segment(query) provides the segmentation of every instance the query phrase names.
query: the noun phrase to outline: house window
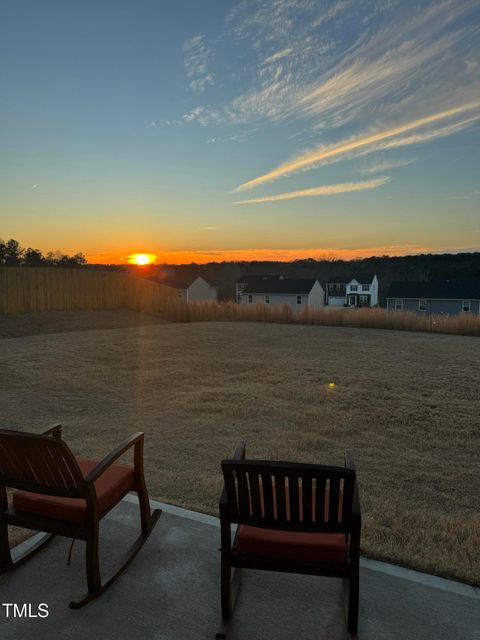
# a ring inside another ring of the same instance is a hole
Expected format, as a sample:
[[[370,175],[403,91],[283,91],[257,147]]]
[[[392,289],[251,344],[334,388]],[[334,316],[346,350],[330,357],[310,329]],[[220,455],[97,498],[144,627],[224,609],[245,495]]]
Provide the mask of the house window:
[[[403,300],[401,299],[396,299],[395,302],[395,310],[403,310]]]
[[[426,311],[428,307],[427,306],[427,300],[425,299],[420,299],[418,303],[418,307],[419,311]]]
[[[471,308],[471,301],[469,300],[465,300],[463,301],[462,302],[462,312],[470,312]]]
[[[301,295],[297,295],[296,299],[297,305],[303,304],[302,303],[302,297]]]
[[[369,291],[369,287],[368,283],[367,285],[363,284],[365,285],[362,285],[362,291]]]
[[[269,295],[265,295],[265,303],[268,304],[270,303],[270,297]]]
[[[248,303],[253,303],[253,295],[248,295]]]
[[[358,286],[356,285],[351,285],[350,288],[351,291],[356,291],[358,290]]]
[[[361,295],[360,294],[359,299],[360,304],[367,304],[368,302],[369,297],[365,295]]]

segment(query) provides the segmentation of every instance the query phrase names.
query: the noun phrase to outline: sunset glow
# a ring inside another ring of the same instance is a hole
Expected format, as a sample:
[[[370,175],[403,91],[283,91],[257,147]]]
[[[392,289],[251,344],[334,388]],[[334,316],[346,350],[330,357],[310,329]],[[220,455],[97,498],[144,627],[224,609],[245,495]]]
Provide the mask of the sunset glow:
[[[476,252],[480,249],[478,164],[480,144],[480,65],[478,61],[480,6],[475,0],[414,1],[281,0],[153,2],[124,3],[112,16],[110,3],[77,3],[25,3],[3,3],[0,72],[2,79],[0,138],[7,152],[0,159],[2,236],[43,252],[83,253],[90,264],[132,265],[145,275],[149,265],[271,260],[285,262],[308,258],[345,260],[424,253]]]
[[[129,264],[135,264],[133,265],[144,266],[156,263],[155,262],[157,257],[155,254],[145,253],[135,253],[128,256],[128,260]]]

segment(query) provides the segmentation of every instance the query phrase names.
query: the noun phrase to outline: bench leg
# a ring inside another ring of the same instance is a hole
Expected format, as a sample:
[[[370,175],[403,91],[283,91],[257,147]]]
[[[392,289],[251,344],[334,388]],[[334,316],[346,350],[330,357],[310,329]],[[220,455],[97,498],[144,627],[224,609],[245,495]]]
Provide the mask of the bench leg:
[[[216,640],[226,640],[228,636],[229,622],[234,609],[239,592],[241,572],[240,568],[234,568],[233,573],[228,561],[222,559],[221,574],[221,594],[222,616],[222,621],[216,635]]]
[[[6,523],[2,522],[0,525],[0,573],[2,573],[10,571],[13,565],[9,544],[8,527]]]
[[[350,577],[346,580],[347,584],[347,600],[348,604],[347,623],[348,630],[350,634],[355,635],[357,634],[358,626],[359,600],[359,567],[357,563],[351,569]]]

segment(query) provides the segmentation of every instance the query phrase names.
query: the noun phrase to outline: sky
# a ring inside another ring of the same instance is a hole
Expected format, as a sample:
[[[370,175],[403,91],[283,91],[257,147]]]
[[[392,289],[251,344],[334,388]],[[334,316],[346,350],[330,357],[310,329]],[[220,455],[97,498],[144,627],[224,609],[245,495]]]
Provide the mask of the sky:
[[[480,250],[480,6],[476,0],[247,0],[179,0],[170,3],[157,0],[0,0],[0,236],[40,250],[86,254],[90,262],[122,263],[134,252],[155,254],[158,262],[366,257],[371,255]]]

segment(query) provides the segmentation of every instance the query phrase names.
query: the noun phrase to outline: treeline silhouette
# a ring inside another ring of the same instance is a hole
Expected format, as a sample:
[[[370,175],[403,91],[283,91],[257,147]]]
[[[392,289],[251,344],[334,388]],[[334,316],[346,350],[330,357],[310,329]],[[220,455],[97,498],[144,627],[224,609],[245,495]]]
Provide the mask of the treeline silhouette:
[[[282,275],[287,278],[317,278],[323,287],[328,282],[334,281],[336,277],[351,277],[364,274],[376,274],[379,280],[380,302],[384,302],[389,285],[395,281],[439,281],[480,280],[480,252],[453,254],[424,254],[401,257],[377,256],[349,261],[332,259],[315,260],[311,259],[296,260],[288,263],[271,261],[233,262],[179,265],[159,265],[149,271],[145,276],[161,282],[164,277],[177,276],[187,279],[199,275],[205,278],[209,283],[218,287],[219,300],[233,299],[235,295],[235,283],[240,281],[242,275]]]
[[[243,275],[281,275],[287,278],[316,278],[324,287],[327,282],[333,282],[336,277],[351,277],[364,274],[376,274],[379,280],[380,292],[380,303],[383,304],[390,284],[395,281],[439,281],[480,280],[480,252],[408,255],[403,257],[377,256],[354,260],[321,259],[317,260],[311,258],[287,262],[265,261],[215,262],[200,264],[171,265],[166,264],[141,267],[129,265],[104,265],[88,264],[83,253],[78,253],[72,256],[65,255],[58,252],[51,252],[44,256],[38,249],[23,249],[17,241],[12,239],[6,242],[0,240],[0,266],[29,266],[33,267],[52,266],[119,271],[126,271],[160,283],[170,278],[192,279],[199,275],[218,288],[219,300],[235,299],[235,283],[240,281]]]
[[[48,267],[54,266],[70,268],[77,268],[85,265],[87,261],[83,253],[78,253],[72,256],[67,255],[59,252],[50,252],[44,256],[40,250],[32,248],[22,248],[20,244],[17,240],[13,239],[6,241],[0,240],[0,266],[11,266]]]

